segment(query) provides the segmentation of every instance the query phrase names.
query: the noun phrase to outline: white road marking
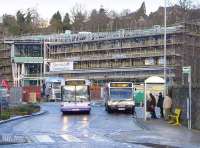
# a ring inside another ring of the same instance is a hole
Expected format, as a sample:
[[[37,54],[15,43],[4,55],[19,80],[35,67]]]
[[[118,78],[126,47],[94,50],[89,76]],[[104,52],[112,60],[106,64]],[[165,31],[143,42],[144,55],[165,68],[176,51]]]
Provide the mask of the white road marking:
[[[37,135],[35,136],[36,138],[39,142],[48,143],[54,143],[55,142],[50,136],[46,135]]]
[[[61,135],[61,137],[65,140],[69,142],[81,142],[83,141],[78,138],[71,135],[63,134],[65,135]]]
[[[95,134],[93,134],[90,138],[93,140],[101,142],[104,142],[109,141],[103,137],[99,136]]]

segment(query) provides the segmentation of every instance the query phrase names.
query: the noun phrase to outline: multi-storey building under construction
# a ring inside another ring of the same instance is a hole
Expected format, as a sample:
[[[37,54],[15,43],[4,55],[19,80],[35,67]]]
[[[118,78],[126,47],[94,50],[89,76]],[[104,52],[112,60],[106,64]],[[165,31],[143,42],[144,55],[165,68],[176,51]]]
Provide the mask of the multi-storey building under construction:
[[[153,28],[141,30],[121,30],[114,32],[102,32],[96,33],[84,32],[80,32],[77,34],[71,34],[69,31],[64,34],[60,34],[29,36],[7,39],[4,42],[6,49],[10,51],[10,62],[12,66],[12,79],[15,85],[41,85],[44,79],[49,76],[62,76],[66,78],[83,78],[92,80],[95,83],[99,84],[110,81],[122,81],[143,82],[148,77],[153,75],[163,77],[164,70],[163,66],[164,62],[163,58],[164,54],[164,28],[159,26],[154,26]],[[192,82],[198,84],[200,83],[200,30],[200,23],[195,22],[193,23],[185,23],[177,25],[171,27],[167,27],[167,51],[166,49],[167,65],[166,69],[167,75],[167,82],[171,84],[180,84],[184,82],[184,76],[182,73],[182,66],[192,66]],[[6,66],[7,64],[3,62],[1,66]],[[5,78],[11,79],[6,76]]]

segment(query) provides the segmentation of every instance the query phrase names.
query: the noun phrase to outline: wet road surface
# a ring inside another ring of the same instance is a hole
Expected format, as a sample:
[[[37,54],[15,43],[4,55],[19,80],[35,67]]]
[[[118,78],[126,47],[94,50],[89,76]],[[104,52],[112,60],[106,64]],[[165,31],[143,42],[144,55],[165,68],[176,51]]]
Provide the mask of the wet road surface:
[[[103,106],[99,105],[93,105],[90,115],[84,114],[71,114],[64,115],[60,112],[59,103],[45,103],[41,105],[43,109],[49,112],[40,116],[14,121],[0,126],[0,130],[1,134],[23,135],[28,139],[28,143],[22,144],[8,145],[0,146],[3,147],[51,147],[106,147],[145,147],[147,146],[131,144],[117,140],[111,138],[121,132],[132,132],[144,130],[135,123],[131,115],[123,113],[109,114],[105,111]]]
[[[60,112],[60,108],[59,103],[42,103],[42,109],[48,111],[46,114],[34,117],[22,119],[14,121],[4,124],[0,125],[0,131],[1,135],[11,135],[20,136],[24,137],[27,141],[27,143],[14,144],[10,145],[0,145],[1,148],[11,148],[15,147],[24,148],[64,148],[68,147],[81,148],[108,148],[129,148],[133,147],[138,148],[147,148],[151,147],[160,148],[175,148],[178,141],[172,141],[163,137],[163,136],[150,129],[147,129],[129,114],[121,113],[117,113],[109,114],[105,111],[104,106],[97,104],[93,104],[92,109],[90,115],[84,114],[70,114],[64,115]],[[174,146],[167,145],[169,144]]]

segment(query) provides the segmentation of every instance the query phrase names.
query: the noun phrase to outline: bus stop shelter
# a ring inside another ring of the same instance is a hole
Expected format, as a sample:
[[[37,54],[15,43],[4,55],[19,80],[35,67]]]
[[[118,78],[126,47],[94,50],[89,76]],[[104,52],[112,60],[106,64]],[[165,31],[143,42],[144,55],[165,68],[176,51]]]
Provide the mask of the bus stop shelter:
[[[155,95],[155,93],[159,94],[157,93],[162,92],[163,94],[164,88],[164,84],[165,82],[163,78],[156,76],[152,76],[148,78],[147,78],[144,83],[145,87],[144,96],[144,120],[148,119],[147,118],[147,94],[148,96],[150,92],[151,93]]]

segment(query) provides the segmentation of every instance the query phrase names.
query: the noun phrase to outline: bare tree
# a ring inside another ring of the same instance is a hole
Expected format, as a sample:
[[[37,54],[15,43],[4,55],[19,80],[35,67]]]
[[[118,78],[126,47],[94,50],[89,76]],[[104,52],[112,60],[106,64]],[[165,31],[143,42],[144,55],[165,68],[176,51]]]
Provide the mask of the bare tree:
[[[126,9],[122,10],[122,11],[120,15],[123,16],[128,16],[131,12],[131,10],[129,9]]]
[[[73,31],[83,31],[85,28],[85,24],[87,17],[87,12],[82,5],[78,4],[74,4],[76,5],[71,9],[72,26],[74,27],[72,27]]]
[[[192,5],[192,1],[190,0],[179,0],[179,2],[178,2],[181,8],[185,10],[185,11],[191,9]]]

